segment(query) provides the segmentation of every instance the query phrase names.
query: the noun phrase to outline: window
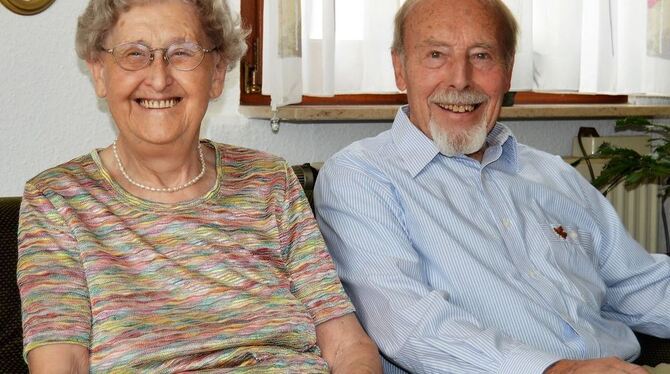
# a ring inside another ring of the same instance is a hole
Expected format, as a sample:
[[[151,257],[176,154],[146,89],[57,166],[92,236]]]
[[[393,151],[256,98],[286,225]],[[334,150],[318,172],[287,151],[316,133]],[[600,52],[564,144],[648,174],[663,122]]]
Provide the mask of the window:
[[[241,93],[240,100],[242,105],[270,105],[270,96],[261,94],[261,84],[263,76],[262,66],[263,34],[263,0],[242,0],[241,5],[241,14],[245,24],[252,29],[248,38],[249,50],[242,60],[241,69]],[[330,97],[303,95],[302,104],[327,105],[390,104],[406,104],[406,96],[400,93],[390,94],[340,94]],[[348,0],[348,6],[355,5],[357,1]],[[318,36],[319,32],[316,26],[312,32]],[[348,36],[355,35],[355,31],[349,31]],[[317,15],[318,9],[313,13]]]
[[[516,103],[627,103],[627,95],[575,95],[568,92],[647,93],[666,95],[670,94],[670,78],[659,72],[670,71],[670,60],[660,52],[656,56],[639,47],[646,38],[647,14],[662,25],[665,17],[653,8],[654,4],[665,3],[670,10],[670,0],[647,1],[613,0],[609,2],[583,2],[579,0],[504,0],[515,13],[522,28],[517,67],[526,69],[525,75],[515,73],[516,88],[549,91],[559,90],[567,92],[560,94],[540,94],[533,92],[519,92],[516,97]],[[309,61],[310,66],[317,65],[318,57],[327,48],[315,44],[321,30],[314,26],[314,14],[321,14],[320,3],[336,1],[337,9],[349,7],[346,13],[347,25],[356,25],[343,28],[345,32],[343,37],[338,36],[338,49],[347,44],[358,50],[367,48],[360,41],[362,22],[350,22],[360,13],[350,7],[374,6],[377,1],[377,9],[386,9],[389,14],[382,17],[391,24],[396,7],[404,0],[308,0],[309,5],[302,10],[302,35],[312,36],[307,43],[303,40],[302,58]],[[253,30],[249,40],[250,49],[242,64],[241,103],[245,105],[267,105],[271,102],[268,96],[261,95],[263,39],[263,0],[243,0],[241,4],[242,17]],[[301,104],[402,104],[406,100],[404,94],[354,94],[350,92],[329,97],[327,92],[313,88],[307,77],[304,92],[316,92],[317,95],[303,95]],[[384,52],[376,52],[372,55],[384,59],[390,64],[389,51],[390,37],[384,40],[378,38],[373,40],[382,46]],[[548,32],[537,26],[542,24],[563,28],[561,32]],[[663,38],[655,43],[656,52],[662,49]],[[566,53],[566,46],[576,46],[571,53]],[[276,72],[271,75],[285,78],[286,74]],[[283,0],[274,0],[269,6],[275,6]],[[330,22],[345,18],[340,15]],[[392,79],[392,72],[383,74]],[[570,39],[562,36],[571,33]],[[358,75],[353,81],[360,81]]]

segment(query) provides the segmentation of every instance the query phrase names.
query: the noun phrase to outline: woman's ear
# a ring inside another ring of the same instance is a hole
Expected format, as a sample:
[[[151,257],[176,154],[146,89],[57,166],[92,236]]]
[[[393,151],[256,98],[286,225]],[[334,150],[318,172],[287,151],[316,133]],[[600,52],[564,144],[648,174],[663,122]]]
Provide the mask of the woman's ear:
[[[94,57],[94,58],[87,60],[86,64],[92,76],[95,90],[97,96],[101,98],[106,97],[107,91],[106,93],[105,67],[102,59],[98,57]]]
[[[214,70],[212,76],[212,83],[210,89],[210,99],[214,99],[219,97],[222,93],[224,87],[224,83],[228,65],[227,62],[223,56],[217,54],[214,58],[215,58],[215,63]]]

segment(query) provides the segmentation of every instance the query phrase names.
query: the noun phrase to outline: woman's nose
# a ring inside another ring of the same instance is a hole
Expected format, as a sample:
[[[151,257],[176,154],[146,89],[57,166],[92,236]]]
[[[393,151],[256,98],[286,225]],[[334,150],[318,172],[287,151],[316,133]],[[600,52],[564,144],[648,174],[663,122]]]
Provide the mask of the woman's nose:
[[[153,51],[151,60],[148,68],[149,70],[149,74],[147,78],[148,81],[155,90],[160,91],[170,84],[172,79],[170,70],[168,62],[165,57],[164,51]]]

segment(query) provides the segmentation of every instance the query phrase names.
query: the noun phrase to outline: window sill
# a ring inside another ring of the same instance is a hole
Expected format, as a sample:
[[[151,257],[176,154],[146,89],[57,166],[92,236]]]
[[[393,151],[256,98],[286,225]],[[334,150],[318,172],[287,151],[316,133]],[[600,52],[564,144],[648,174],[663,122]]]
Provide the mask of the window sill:
[[[559,119],[631,117],[633,116],[670,118],[670,105],[603,104],[557,104],[553,105],[541,104],[528,104],[502,107],[500,119]],[[296,122],[351,121],[393,121],[399,105],[339,105],[326,106],[312,105],[291,105],[286,107],[279,108],[278,117],[281,121]],[[249,118],[264,119],[271,119],[272,115],[269,106],[246,106],[242,105],[239,110],[241,114]]]

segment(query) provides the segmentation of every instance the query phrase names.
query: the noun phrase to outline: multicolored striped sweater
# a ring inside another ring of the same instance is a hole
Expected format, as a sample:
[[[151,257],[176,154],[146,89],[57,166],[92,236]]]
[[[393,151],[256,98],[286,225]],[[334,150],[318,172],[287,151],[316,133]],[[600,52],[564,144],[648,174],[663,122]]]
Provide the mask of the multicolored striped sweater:
[[[22,300],[25,355],[34,348],[51,343],[70,343],[89,347],[91,372],[149,372],[222,371],[235,367],[237,372],[328,372],[328,368],[316,344],[315,325],[354,311],[342,288],[297,178],[284,160],[258,151],[203,141],[217,150],[217,185],[202,198],[177,204],[163,204],[142,200],[124,191],[101,165],[97,150],[39,174],[27,183],[20,215],[18,281]]]

